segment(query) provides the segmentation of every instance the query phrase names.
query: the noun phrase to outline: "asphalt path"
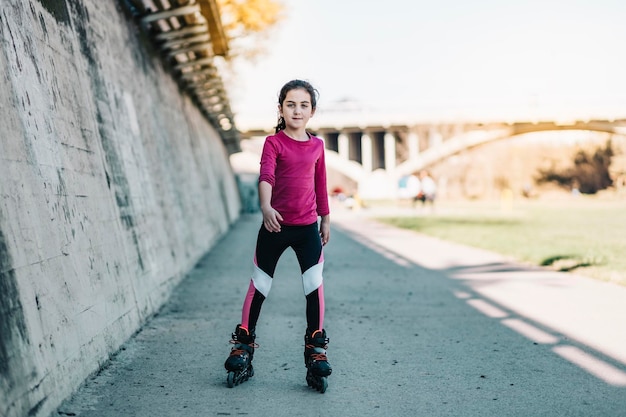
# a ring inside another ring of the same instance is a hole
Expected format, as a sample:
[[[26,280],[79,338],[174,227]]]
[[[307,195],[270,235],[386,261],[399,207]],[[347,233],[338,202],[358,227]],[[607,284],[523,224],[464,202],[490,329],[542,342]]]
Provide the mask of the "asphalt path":
[[[73,397],[65,401],[54,415],[97,416],[395,416],[626,416],[626,288],[577,276],[518,265],[497,254],[450,243],[373,222],[368,214],[343,211],[334,214],[331,240],[325,249],[326,328],[330,339],[328,354],[333,370],[325,395],[306,386],[303,358],[303,338],[305,326],[305,302],[296,257],[290,249],[283,255],[276,271],[273,287],[257,325],[257,350],[254,357],[255,377],[229,390],[223,365],[230,349],[229,336],[240,319],[241,306],[249,281],[256,235],[261,219],[259,215],[244,215],[187,276],[160,312],[117,353],[103,370],[88,380]]]

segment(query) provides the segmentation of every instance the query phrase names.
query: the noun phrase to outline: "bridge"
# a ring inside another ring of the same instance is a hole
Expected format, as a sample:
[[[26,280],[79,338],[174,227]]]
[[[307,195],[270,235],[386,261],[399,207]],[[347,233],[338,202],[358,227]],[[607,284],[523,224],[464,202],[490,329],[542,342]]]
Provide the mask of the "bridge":
[[[456,154],[494,141],[505,140],[526,133],[573,130],[602,132],[614,135],[626,135],[626,119],[605,119],[558,121],[519,121],[483,122],[395,123],[385,124],[377,121],[369,125],[334,121],[330,125],[319,119],[309,126],[315,134],[325,140],[327,152],[326,157],[330,177],[342,176],[351,183],[350,187],[363,198],[374,199],[394,198],[397,194],[398,183],[400,178],[431,166]],[[273,132],[263,129],[250,129],[242,133],[242,153],[231,155],[231,161],[236,171],[248,171],[258,169],[258,161],[264,137]]]

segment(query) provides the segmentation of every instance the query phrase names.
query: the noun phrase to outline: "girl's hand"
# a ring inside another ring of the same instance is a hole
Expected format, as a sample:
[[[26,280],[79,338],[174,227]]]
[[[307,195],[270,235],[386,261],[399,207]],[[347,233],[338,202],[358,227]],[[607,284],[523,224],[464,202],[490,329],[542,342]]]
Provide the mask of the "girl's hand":
[[[270,232],[281,232],[281,226],[279,222],[283,220],[282,216],[276,210],[271,207],[266,208],[262,209],[263,217],[263,224],[266,229]]]
[[[330,238],[330,220],[329,216],[323,216],[321,219],[319,232],[321,239],[322,245],[325,246],[328,242]]]

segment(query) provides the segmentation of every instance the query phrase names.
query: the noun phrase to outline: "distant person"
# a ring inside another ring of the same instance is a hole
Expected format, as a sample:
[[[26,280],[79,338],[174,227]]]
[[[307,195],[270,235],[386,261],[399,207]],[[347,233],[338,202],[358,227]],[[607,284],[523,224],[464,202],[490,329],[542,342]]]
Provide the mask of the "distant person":
[[[436,184],[434,180],[430,175],[428,171],[422,170],[419,175],[420,179],[420,184],[421,188],[420,192],[419,199],[424,206],[429,202],[432,206],[436,198],[436,194],[437,188]]]
[[[310,83],[300,80],[292,80],[283,86],[279,94],[278,103],[279,118],[274,134],[266,138],[262,153],[258,188],[263,221],[258,234],[254,258],[254,268],[242,309],[242,318],[232,335],[233,348],[225,363],[228,372],[227,383],[230,388],[254,375],[252,361],[255,347],[255,332],[262,305],[270,291],[276,266],[281,256],[289,246],[295,251],[300,267],[306,301],[306,316],[307,326],[304,338],[304,359],[307,370],[307,384],[323,393],[327,388],[327,378],[333,372],[326,355],[328,339],[324,327],[323,246],[328,243],[330,236],[330,222],[324,147],[323,141],[307,132],[306,125],[316,111],[317,91]],[[322,218],[318,230],[318,217]]]
[[[411,200],[414,206],[421,189],[419,178],[415,175],[409,175],[402,177],[399,181],[398,188],[399,186],[398,197],[401,199],[407,199]]]

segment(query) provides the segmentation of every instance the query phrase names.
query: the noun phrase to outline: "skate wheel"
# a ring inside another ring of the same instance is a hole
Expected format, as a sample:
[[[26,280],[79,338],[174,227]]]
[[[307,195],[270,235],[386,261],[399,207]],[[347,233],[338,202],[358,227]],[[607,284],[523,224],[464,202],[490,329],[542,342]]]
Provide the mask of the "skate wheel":
[[[318,389],[320,393],[325,393],[326,390],[328,386],[327,378],[326,377],[322,377],[320,380],[320,385],[319,385]]]
[[[307,371],[306,379],[308,387],[314,388],[315,386],[315,380],[310,371]]]
[[[235,384],[234,381],[235,377],[235,373],[233,372],[228,372],[227,379],[227,385],[229,388],[233,388]]]

